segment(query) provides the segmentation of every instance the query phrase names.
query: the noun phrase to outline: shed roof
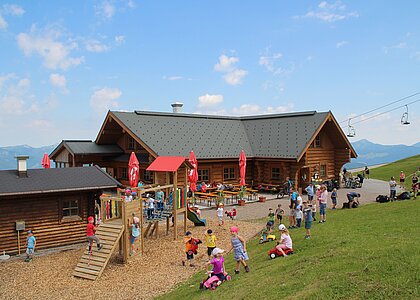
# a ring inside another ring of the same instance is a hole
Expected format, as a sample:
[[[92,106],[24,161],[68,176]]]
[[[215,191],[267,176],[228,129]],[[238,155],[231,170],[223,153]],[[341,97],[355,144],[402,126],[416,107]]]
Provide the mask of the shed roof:
[[[182,164],[186,163],[186,158],[181,156],[159,156],[154,160],[146,170],[149,171],[176,172]]]
[[[90,167],[59,168],[41,169],[31,169],[27,170],[28,177],[17,177],[17,170],[10,170],[0,171],[0,196],[5,196],[31,194],[48,193],[56,192],[75,191],[103,189],[116,188],[121,184],[97,166]]]
[[[69,150],[72,153],[76,155],[111,155],[122,154],[123,150],[118,146],[114,144],[112,145],[99,145],[92,141],[88,140],[63,140],[53,151],[50,155],[50,157],[54,157],[59,151],[63,146]]]
[[[240,117],[214,116],[193,114],[173,113],[162,113],[138,111],[132,112],[121,112],[113,111],[109,113],[116,118],[159,156],[175,156],[181,154],[186,154],[193,150],[198,159],[225,158],[237,158],[241,150],[244,150],[248,157],[263,157],[297,159],[310,141],[314,134],[328,116],[329,112],[320,112],[312,111],[296,113],[275,114]],[[96,143],[101,139],[99,134]]]

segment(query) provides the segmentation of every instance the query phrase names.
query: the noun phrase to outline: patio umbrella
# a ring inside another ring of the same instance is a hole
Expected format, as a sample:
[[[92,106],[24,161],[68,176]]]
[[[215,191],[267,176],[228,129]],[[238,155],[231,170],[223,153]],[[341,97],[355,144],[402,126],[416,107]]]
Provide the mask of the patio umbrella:
[[[193,151],[191,151],[190,154],[189,158],[189,162],[193,167],[193,169],[190,169],[188,173],[188,180],[190,184],[190,190],[193,192],[197,191],[196,183],[198,179],[198,171],[197,173],[198,165],[197,160]]]
[[[244,150],[242,150],[240,154],[239,160],[240,176],[240,184],[241,186],[245,186],[246,182],[245,184],[246,165],[246,156]]]
[[[134,152],[132,152],[130,156],[129,163],[128,162],[129,172],[129,178],[130,186],[133,187],[137,187],[139,179],[139,163],[137,158]]]
[[[44,157],[43,155],[42,161],[41,163],[43,168],[50,168],[51,163],[49,157],[47,153],[44,153]]]

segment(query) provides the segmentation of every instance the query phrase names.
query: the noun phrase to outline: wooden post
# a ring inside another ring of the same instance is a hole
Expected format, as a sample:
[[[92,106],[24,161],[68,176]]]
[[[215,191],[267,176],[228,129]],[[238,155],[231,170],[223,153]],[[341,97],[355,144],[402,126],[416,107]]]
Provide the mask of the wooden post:
[[[174,225],[174,240],[176,240],[177,236],[177,202],[178,204],[177,195],[177,171],[176,171],[174,172],[173,173],[173,207]]]
[[[123,229],[123,233],[121,237],[122,246],[122,250],[123,262],[126,263],[127,263],[128,259],[127,248],[127,233],[126,218],[127,220],[126,211],[126,203],[127,202],[123,201],[122,206],[122,210],[121,214]]]
[[[184,212],[184,224],[183,229],[184,227],[184,232],[188,231],[187,230],[187,211],[188,201],[187,192],[188,174],[188,170],[186,166],[185,165],[185,170],[184,175],[185,173],[184,182],[184,189],[185,201],[183,210]]]
[[[138,198],[140,202],[140,234],[141,232],[139,239],[140,237],[141,249],[141,253],[143,256],[144,252],[144,244],[143,227],[144,222],[143,209],[143,201],[140,193],[138,193]]]

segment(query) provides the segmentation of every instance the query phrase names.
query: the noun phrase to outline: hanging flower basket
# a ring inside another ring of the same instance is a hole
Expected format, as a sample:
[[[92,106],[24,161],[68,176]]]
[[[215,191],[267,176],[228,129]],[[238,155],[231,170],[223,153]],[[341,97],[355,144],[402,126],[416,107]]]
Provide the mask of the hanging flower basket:
[[[263,196],[259,197],[259,202],[266,202],[266,197],[261,197]]]

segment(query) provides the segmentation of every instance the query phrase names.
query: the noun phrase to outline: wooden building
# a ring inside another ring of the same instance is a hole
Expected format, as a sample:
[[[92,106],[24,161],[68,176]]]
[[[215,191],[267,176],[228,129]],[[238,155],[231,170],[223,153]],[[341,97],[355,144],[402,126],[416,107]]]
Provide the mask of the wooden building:
[[[211,182],[235,182],[239,180],[239,169],[238,162],[240,151],[244,150],[247,156],[247,165],[246,180],[248,184],[281,184],[289,176],[299,187],[303,187],[315,176],[325,180],[339,177],[341,167],[357,155],[331,112],[306,112],[250,116],[244,117],[230,117],[175,113],[164,113],[137,111],[130,112],[109,111],[95,141],[64,141],[51,153],[50,158],[59,166],[75,166],[95,163],[106,169],[108,173],[123,183],[127,183],[127,172],[128,156],[133,150],[139,159],[141,170],[140,179],[146,182],[154,181],[153,175],[144,169],[158,156],[188,156],[189,151],[193,150],[198,160],[199,181]],[[83,144],[91,150],[78,152],[72,149],[83,149]],[[116,152],[109,151],[111,147]]]
[[[18,238],[17,223],[24,226],[24,230],[19,231],[21,253],[24,253],[27,234],[27,230],[33,230],[37,240],[37,249],[68,245],[86,241],[86,231],[87,217],[94,214],[95,202],[104,190],[113,189],[121,185],[97,166],[78,168],[26,169],[26,161],[20,159],[19,170],[10,170],[0,171],[0,202],[1,206],[0,215],[0,252],[5,251],[9,254],[16,254],[18,250]]]

